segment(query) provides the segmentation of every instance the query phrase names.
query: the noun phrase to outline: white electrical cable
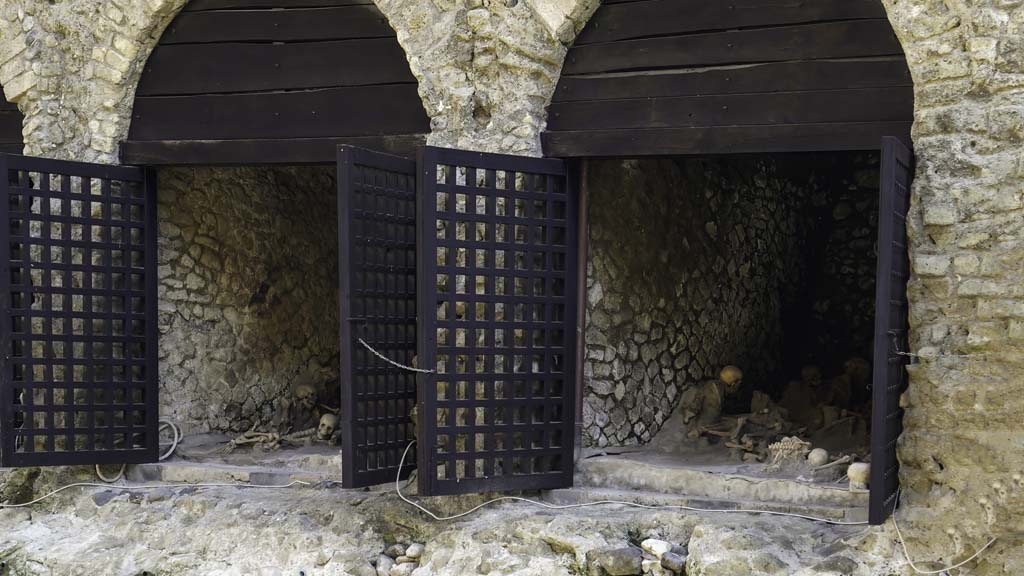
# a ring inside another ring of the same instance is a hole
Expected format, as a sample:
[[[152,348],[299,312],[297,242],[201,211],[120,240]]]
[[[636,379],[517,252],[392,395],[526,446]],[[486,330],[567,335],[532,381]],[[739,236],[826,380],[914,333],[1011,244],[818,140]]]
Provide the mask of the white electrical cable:
[[[458,514],[447,516],[440,516],[405,496],[401,491],[401,471],[404,467],[409,450],[416,441],[408,444],[401,458],[395,480],[395,490],[400,499],[438,521],[448,521],[468,516],[485,507],[501,501],[513,501],[522,502],[553,510],[563,510],[605,505],[619,505],[650,510],[667,509],[675,509],[703,513],[737,513],[770,515],[797,518],[834,525],[867,525],[866,521],[850,522],[838,521],[798,514],[773,511],[734,509],[707,509],[678,505],[645,505],[632,502],[610,500],[568,505],[555,505],[526,498],[510,496],[495,498]],[[234,483],[187,483],[133,486],[90,483],[74,483],[59,488],[29,502],[18,504],[0,504],[0,510],[29,507],[69,489],[78,487],[117,488],[127,491],[134,491],[173,488],[210,488],[225,487],[249,489],[285,489],[297,486],[310,486],[314,483],[296,480],[284,485],[258,485]],[[919,568],[911,558],[897,520],[897,516],[894,509],[892,519],[904,557],[915,573],[922,575],[936,575],[962,567],[978,558],[999,539],[993,538],[976,552],[960,563],[936,570],[927,571]],[[336,484],[340,482],[330,481]]]
[[[161,419],[158,433],[170,428],[173,434],[173,438],[171,442],[167,444],[160,443],[160,447],[169,446],[167,450],[163,452],[159,455],[158,460],[162,462],[171,457],[176,450],[182,438],[180,430],[174,423],[169,420]],[[127,464],[121,464],[118,473],[112,478],[105,476],[98,464],[95,467],[95,473],[101,480],[109,484],[112,484],[124,478]]]
[[[563,510],[605,505],[619,505],[650,510],[667,509],[674,509],[705,513],[738,513],[771,515],[798,518],[835,525],[867,525],[868,521],[839,521],[792,513],[773,511],[738,509],[707,509],[678,505],[646,505],[632,502],[609,500],[567,505],[556,505],[521,497],[509,496],[501,497],[490,500],[459,514],[443,517],[438,515],[403,495],[400,488],[400,476],[409,450],[416,441],[412,441],[406,448],[401,459],[396,476],[395,487],[396,492],[401,499],[437,521],[449,521],[467,516],[485,507],[498,502],[507,501],[523,502],[551,510]]]
[[[173,455],[183,437],[180,430],[171,420],[161,419],[159,430],[160,431],[170,428],[174,435],[172,441],[168,444],[169,448],[159,456],[158,461],[165,461]],[[161,444],[163,447],[165,444]]]
[[[357,338],[358,342],[369,351],[380,359],[393,366],[401,369],[418,373],[432,374],[437,372],[435,370],[427,369],[421,369],[414,367],[404,365],[388,358],[371,346],[361,338]]]
[[[971,562],[979,557],[984,552],[996,542],[998,538],[994,537],[967,559],[955,565],[942,568],[937,570],[927,571],[918,568],[911,558],[905,541],[898,524],[896,512],[894,508],[892,516],[893,525],[895,529],[905,558],[915,573],[923,575],[935,575],[959,568]],[[897,491],[897,503],[899,500],[899,491]]]
[[[112,478],[106,477],[101,470],[100,466],[98,463],[95,467],[95,472],[98,477],[103,481],[109,484],[115,483],[123,478],[126,468],[127,464],[121,464],[118,473]]]

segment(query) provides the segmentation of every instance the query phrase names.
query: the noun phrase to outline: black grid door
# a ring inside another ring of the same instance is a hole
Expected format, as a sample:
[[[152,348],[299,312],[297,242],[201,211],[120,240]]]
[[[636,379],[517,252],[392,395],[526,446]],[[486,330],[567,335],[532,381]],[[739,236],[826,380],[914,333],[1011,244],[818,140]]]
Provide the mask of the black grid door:
[[[3,467],[148,462],[158,459],[155,182],[152,174],[140,169],[104,166],[0,154],[3,200],[0,204],[0,297],[4,311],[0,316],[4,360],[0,385],[0,457]]]
[[[341,146],[338,155],[338,185],[340,300],[340,341],[342,376],[342,402],[343,486],[360,487],[395,481],[403,451],[413,438],[411,413],[416,397],[416,374],[384,362],[360,343],[360,338],[387,358],[408,366],[413,364],[416,351],[416,163],[410,160],[350,147]],[[406,478],[416,464],[411,455],[400,474]]]
[[[561,161],[476,153],[427,147],[420,153],[419,235],[419,359],[436,373],[421,375],[419,387],[419,493],[437,495],[492,491],[548,489],[572,485],[575,342],[576,199],[569,189],[565,167]]]
[[[874,339],[874,362],[871,442],[872,448],[869,521],[876,525],[882,524],[895,509],[899,486],[899,467],[896,450],[898,438],[902,431],[902,411],[898,400],[907,386],[909,357],[899,352],[909,350],[907,283],[909,272],[909,261],[907,245],[907,217],[910,200],[910,186],[913,170],[912,154],[897,138],[884,138],[882,147],[876,300],[876,325]]]

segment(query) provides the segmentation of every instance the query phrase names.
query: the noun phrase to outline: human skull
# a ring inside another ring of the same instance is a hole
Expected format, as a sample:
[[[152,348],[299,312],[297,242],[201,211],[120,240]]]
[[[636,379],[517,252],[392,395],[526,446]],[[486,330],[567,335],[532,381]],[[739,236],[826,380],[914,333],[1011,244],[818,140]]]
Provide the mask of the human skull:
[[[818,467],[826,465],[829,460],[829,454],[825,449],[819,448],[815,448],[808,454],[807,458],[808,464],[814,467]]]
[[[317,436],[322,440],[328,440],[332,438],[337,427],[338,421],[338,417],[333,414],[326,414],[321,417],[318,429]]]
[[[729,390],[733,390],[740,386],[742,382],[743,376],[741,369],[735,366],[729,365],[722,369],[719,375],[720,380]]]
[[[870,464],[859,462],[850,465],[847,471],[851,490],[861,489],[866,489],[870,482]]]
[[[801,370],[801,378],[803,383],[811,387],[818,387],[822,381],[822,375],[820,369],[814,365],[806,365]]]
[[[317,400],[317,396],[315,388],[309,384],[299,384],[295,390],[295,394],[296,404],[300,407],[307,410],[311,410],[316,406]]]

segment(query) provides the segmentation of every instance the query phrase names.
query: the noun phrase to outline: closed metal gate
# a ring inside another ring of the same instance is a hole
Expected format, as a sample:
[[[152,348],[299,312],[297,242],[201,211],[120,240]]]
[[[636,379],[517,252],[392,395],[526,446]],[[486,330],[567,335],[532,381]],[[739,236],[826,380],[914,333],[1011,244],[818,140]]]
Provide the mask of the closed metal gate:
[[[139,169],[0,155],[0,302],[0,329],[3,363],[0,384],[0,461],[4,467],[115,463],[156,462],[158,451],[155,182],[151,174]]]
[[[344,487],[360,487],[394,481],[403,452],[413,437],[411,413],[416,397],[416,378],[413,372],[396,367],[373,353],[371,348],[390,360],[406,365],[413,365],[416,349],[416,163],[406,159],[344,146],[338,152],[338,187],[340,298],[340,342],[342,374],[343,482]],[[416,465],[410,460],[401,472],[405,478]]]
[[[910,200],[910,186],[913,170],[912,154],[897,138],[885,138],[882,145],[876,301],[876,325],[874,339],[874,363],[871,443],[872,447],[869,520],[873,524],[882,524],[895,509],[899,487],[899,465],[896,452],[898,438],[902,431],[903,411],[900,407],[899,398],[907,386],[909,357],[904,353],[909,350],[907,283],[909,272],[906,222]]]
[[[576,286],[576,199],[569,189],[565,165],[561,161],[468,152],[428,147],[420,151],[418,295],[420,365],[436,372],[420,376],[418,391],[419,425],[418,457],[420,494],[438,495],[493,491],[548,489],[572,485],[573,452]]]

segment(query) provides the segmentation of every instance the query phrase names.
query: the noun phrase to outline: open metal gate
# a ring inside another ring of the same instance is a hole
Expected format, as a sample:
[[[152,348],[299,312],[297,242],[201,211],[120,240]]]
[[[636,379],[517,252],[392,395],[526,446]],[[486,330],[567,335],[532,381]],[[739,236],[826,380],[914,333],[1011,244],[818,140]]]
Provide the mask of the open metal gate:
[[[420,150],[418,266],[419,364],[436,372],[420,375],[418,390],[418,453],[420,494],[437,495],[493,491],[548,489],[572,484],[573,453],[576,286],[576,199],[568,185],[566,167],[562,161],[468,152],[428,147]]]
[[[896,507],[899,487],[899,465],[896,452],[898,438],[902,431],[902,415],[899,399],[906,387],[909,344],[907,285],[909,266],[907,243],[907,217],[910,200],[910,184],[913,172],[913,155],[897,138],[884,138],[882,144],[876,299],[876,324],[874,338],[874,362],[871,441],[872,447],[869,518],[872,524],[883,524]]]
[[[416,378],[414,373],[389,363],[372,352],[371,348],[390,360],[407,366],[413,364],[416,348],[416,163],[406,159],[342,145],[338,152],[338,186],[340,301],[340,357],[342,369],[342,409],[343,483],[344,487],[361,487],[394,481],[403,452],[413,437],[411,414],[416,398]],[[406,478],[416,464],[410,457],[401,473]]]
[[[5,467],[150,462],[158,458],[156,283],[156,222],[155,181],[151,173],[139,169],[0,155],[0,279],[2,370],[0,384],[0,464]]]

